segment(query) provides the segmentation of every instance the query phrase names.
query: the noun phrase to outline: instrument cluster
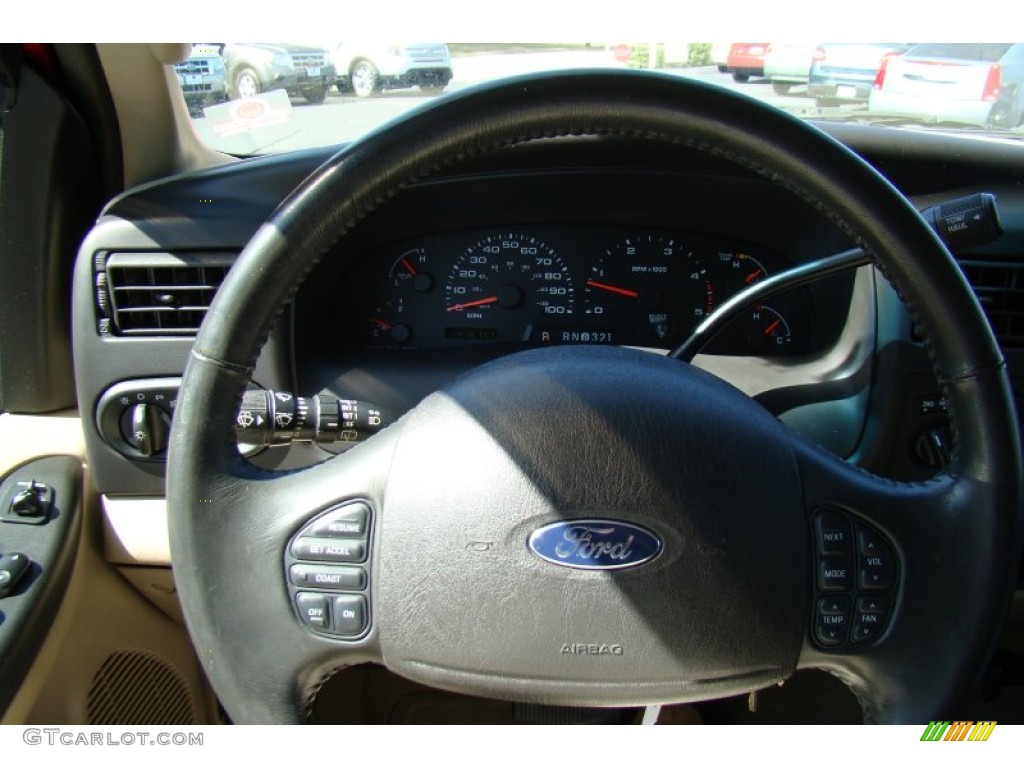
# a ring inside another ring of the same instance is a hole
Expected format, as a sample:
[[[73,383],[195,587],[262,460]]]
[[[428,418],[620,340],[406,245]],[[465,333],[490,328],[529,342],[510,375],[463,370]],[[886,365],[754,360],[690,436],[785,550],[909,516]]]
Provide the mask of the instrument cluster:
[[[740,290],[793,265],[782,254],[725,238],[665,229],[600,226],[521,226],[504,229],[481,229],[430,235],[394,244],[357,261],[345,279],[347,327],[363,329],[355,343],[369,349],[431,349],[516,342],[526,346],[553,344],[609,344],[670,349],[682,342],[699,323]],[[807,349],[813,330],[813,315],[807,291],[794,291],[752,308],[728,327],[707,351],[716,354],[769,356],[802,354]]]

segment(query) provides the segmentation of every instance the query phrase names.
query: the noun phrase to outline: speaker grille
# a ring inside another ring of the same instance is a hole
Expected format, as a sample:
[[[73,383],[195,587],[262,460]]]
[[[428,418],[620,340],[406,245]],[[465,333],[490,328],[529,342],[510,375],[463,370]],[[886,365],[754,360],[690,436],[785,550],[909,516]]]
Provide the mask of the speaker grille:
[[[188,688],[179,672],[168,662],[159,656],[148,651],[123,650],[113,653],[101,666],[94,678],[88,694],[88,716],[90,725],[190,725],[196,722],[194,703]]]

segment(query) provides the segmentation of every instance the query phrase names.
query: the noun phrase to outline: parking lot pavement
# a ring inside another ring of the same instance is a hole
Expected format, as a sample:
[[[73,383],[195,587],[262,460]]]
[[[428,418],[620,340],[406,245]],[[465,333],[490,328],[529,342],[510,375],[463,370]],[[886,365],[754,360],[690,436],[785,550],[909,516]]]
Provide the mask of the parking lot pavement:
[[[213,146],[238,154],[254,154],[283,151],[307,147],[333,145],[354,140],[374,128],[436,98],[423,94],[416,87],[389,91],[364,99],[331,91],[326,102],[320,105],[307,105],[297,98],[287,124],[275,126],[273,132],[266,135],[235,137],[233,144],[226,144],[215,137],[205,118],[195,119],[196,131]],[[453,79],[445,92],[452,93],[491,79],[562,68],[622,67],[608,51],[599,50],[469,56],[453,59]],[[755,78],[745,83],[736,83],[729,74],[719,73],[714,66],[693,68],[675,68],[660,70],[667,74],[712,83],[780,107],[803,117],[813,117],[819,113],[813,100],[802,96],[804,88],[796,88],[788,95],[777,95],[767,78]]]

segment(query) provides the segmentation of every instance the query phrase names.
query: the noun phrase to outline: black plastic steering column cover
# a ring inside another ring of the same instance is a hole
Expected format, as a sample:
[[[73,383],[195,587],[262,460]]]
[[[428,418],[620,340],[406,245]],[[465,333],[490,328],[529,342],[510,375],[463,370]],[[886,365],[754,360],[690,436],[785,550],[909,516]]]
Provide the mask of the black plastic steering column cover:
[[[907,637],[926,639],[946,665],[923,699],[914,700],[912,688],[926,674],[906,645],[892,643],[849,659],[818,658],[809,650],[802,660],[832,669],[854,685],[872,721],[917,720],[966,692],[997,629],[1012,585],[1012,568],[1020,540],[1020,455],[1009,388],[1000,352],[969,289],[947,251],[890,183],[846,149],[808,124],[726,91],[673,77],[607,71],[529,77],[452,95],[372,134],[332,158],[287,199],[250,242],[220,290],[195,343],[182,385],[167,467],[172,559],[187,622],[209,675],[227,710],[237,722],[304,722],[319,683],[337,667],[363,660],[386,660],[376,625],[364,643],[347,651],[299,626],[288,602],[281,565],[284,542],[305,520],[334,501],[358,495],[384,506],[381,526],[387,527],[388,469],[409,418],[341,458],[294,475],[262,472],[243,461],[234,446],[233,419],[243,389],[272,324],[317,262],[336,245],[339,258],[353,258],[339,241],[366,216],[410,184],[473,155],[532,140],[571,135],[604,134],[687,145],[728,158],[771,179],[823,212],[873,255],[907,303],[932,355],[937,375],[950,400],[957,447],[949,474],[926,488],[896,485],[861,473],[789,436],[810,504],[848,488],[861,503],[897,507],[923,500],[938,515],[928,519],[930,545],[957,548],[956,563],[971,562],[970,601],[960,589],[948,602],[960,629],[947,643],[942,635],[950,616],[935,615]],[[937,573],[939,587],[930,585],[929,560],[921,551],[910,559],[903,591],[934,606],[956,575]],[[886,687],[889,673],[910,682]],[[902,628],[898,619],[889,632],[895,639]],[[935,552],[934,567],[944,568],[941,552]]]

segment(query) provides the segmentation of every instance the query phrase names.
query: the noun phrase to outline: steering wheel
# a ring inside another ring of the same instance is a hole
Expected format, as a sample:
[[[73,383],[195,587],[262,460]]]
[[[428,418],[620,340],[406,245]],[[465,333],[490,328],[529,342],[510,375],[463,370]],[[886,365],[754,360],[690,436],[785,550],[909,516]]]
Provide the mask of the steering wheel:
[[[869,722],[922,722],[948,711],[970,691],[991,648],[1010,598],[1021,539],[1021,454],[1005,364],[977,303],[948,252],[900,193],[853,153],[808,124],[738,95],[686,79],[633,72],[601,71],[527,77],[450,95],[342,150],[301,184],[252,238],[219,291],[195,342],[180,390],[169,454],[167,482],[173,569],[187,624],[216,693],[235,722],[306,722],[322,682],[344,666],[371,661],[431,686],[495,698],[556,705],[626,706],[703,700],[752,691],[787,679],[798,667],[827,669],[852,687]],[[520,352],[473,370],[432,395],[392,426],[345,453],[301,471],[262,471],[240,457],[234,436],[237,407],[268,331],[316,264],[330,248],[345,259],[345,233],[405,187],[467,157],[542,138],[593,134],[683,145],[727,158],[810,202],[870,253],[903,298],[924,338],[949,407],[956,446],[948,471],[925,484],[882,479],[838,459],[791,431],[727,383],[679,361],[625,348],[565,347]],[[350,565],[321,567],[335,555]],[[305,558],[316,567],[292,571]]]

